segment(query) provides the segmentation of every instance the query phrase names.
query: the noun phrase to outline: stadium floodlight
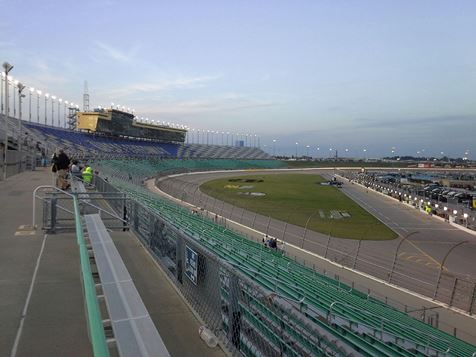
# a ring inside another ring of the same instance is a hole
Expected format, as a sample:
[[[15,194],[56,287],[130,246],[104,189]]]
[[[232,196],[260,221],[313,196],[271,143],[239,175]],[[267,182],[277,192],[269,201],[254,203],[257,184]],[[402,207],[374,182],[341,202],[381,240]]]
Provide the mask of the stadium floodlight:
[[[456,215],[457,215],[457,210],[453,210],[453,214]]]
[[[448,209],[448,207],[444,206],[444,211],[447,211]]]
[[[439,205],[437,204],[435,204],[435,208],[439,208]]]
[[[467,214],[469,213],[464,213],[463,215],[464,219],[467,219],[469,215]]]
[[[431,202],[429,201],[426,203],[429,205],[431,205]]]

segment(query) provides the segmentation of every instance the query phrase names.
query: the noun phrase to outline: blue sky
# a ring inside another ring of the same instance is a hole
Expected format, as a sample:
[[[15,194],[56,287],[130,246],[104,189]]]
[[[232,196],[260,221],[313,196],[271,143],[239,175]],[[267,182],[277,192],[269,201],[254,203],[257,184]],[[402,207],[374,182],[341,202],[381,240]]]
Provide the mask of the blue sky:
[[[461,157],[466,150],[476,154],[476,1],[120,1],[0,1],[3,15],[0,24],[0,60],[6,60],[15,65],[12,75],[27,84],[81,104],[83,81],[88,79],[92,105],[108,105],[112,102],[135,108],[141,116],[180,123],[195,128],[225,131],[257,133],[269,148],[273,139],[277,139],[277,151],[294,153],[296,141],[302,154],[310,144],[310,152],[323,155],[332,147],[343,153],[346,147],[353,156],[362,156],[363,148],[367,149],[367,156],[382,156],[390,153],[393,146],[399,154],[415,154],[423,149],[428,155],[446,153]]]

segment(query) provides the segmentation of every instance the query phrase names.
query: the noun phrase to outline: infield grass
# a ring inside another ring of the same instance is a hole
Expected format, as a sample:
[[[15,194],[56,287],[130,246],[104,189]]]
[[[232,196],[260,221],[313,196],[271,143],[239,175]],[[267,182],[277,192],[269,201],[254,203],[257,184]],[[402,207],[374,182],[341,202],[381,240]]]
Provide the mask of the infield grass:
[[[398,237],[395,233],[335,187],[319,185],[325,181],[321,176],[308,174],[272,174],[270,175],[260,175],[240,176],[209,181],[200,186],[201,191],[211,196],[239,207],[297,225],[304,227],[309,219],[308,229],[341,238],[371,240],[388,240]],[[338,219],[330,217],[337,212],[348,213],[351,217]],[[254,196],[242,194],[246,192],[264,193],[264,196]],[[240,188],[240,186],[253,186],[246,188]]]

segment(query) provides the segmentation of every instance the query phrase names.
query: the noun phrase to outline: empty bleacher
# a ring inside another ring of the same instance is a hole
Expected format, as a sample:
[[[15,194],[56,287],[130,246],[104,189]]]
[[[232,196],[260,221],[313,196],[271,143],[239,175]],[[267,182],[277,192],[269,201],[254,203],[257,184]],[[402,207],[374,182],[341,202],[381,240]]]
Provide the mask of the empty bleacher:
[[[240,333],[240,351],[246,355],[262,355],[264,351],[258,351],[256,346],[265,344],[273,351],[287,351],[286,355],[324,355],[323,348],[330,339],[317,336],[302,338],[307,324],[344,344],[359,355],[372,356],[472,356],[476,351],[475,347],[391,307],[348,286],[299,264],[275,251],[269,249],[215,223],[154,195],[138,185],[120,180],[112,179],[114,185],[135,200],[142,203],[177,228],[195,239],[199,244],[225,261],[258,285],[284,299],[297,311],[305,316],[305,320],[283,320],[261,299],[243,289],[239,307],[244,327]],[[140,175],[137,163],[124,161],[116,166],[116,170]],[[228,293],[231,288],[225,279],[220,287],[222,304],[229,305]],[[222,328],[226,333],[231,327],[228,315],[222,314]],[[150,172],[153,164],[143,164],[144,173]],[[211,164],[200,160],[193,165]],[[334,355],[346,355],[337,349]],[[286,339],[282,340],[283,331],[286,331]],[[259,335],[252,335],[251,331],[258,331]],[[189,160],[181,160],[184,165]]]
[[[41,142],[53,149],[60,147],[64,149],[73,156],[81,158],[159,158],[206,158],[271,159],[269,155],[260,149],[255,147],[240,147],[194,144],[165,143],[146,140],[132,139],[91,134],[72,130],[64,129],[32,123],[24,123],[25,128],[36,140]]]
[[[182,172],[197,171],[228,170],[253,169],[275,169],[282,168],[286,166],[283,162],[275,160],[248,160],[226,159],[192,159],[182,160],[178,159],[156,160],[151,159],[147,160],[125,160],[116,159],[112,160],[97,160],[94,165],[95,169],[99,170],[103,176],[119,178],[137,183],[141,183],[144,179],[160,175]]]

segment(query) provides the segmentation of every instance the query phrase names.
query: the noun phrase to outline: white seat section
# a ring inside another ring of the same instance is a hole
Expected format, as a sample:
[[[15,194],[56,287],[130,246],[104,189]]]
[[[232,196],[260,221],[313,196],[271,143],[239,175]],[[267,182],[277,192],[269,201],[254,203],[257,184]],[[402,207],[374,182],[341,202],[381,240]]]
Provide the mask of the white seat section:
[[[87,229],[95,257],[97,267],[104,293],[106,303],[120,356],[130,357],[141,356],[170,356],[127,270],[118,251],[98,214],[84,215]]]

